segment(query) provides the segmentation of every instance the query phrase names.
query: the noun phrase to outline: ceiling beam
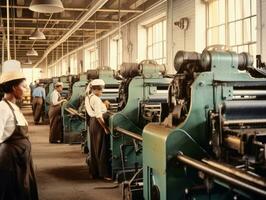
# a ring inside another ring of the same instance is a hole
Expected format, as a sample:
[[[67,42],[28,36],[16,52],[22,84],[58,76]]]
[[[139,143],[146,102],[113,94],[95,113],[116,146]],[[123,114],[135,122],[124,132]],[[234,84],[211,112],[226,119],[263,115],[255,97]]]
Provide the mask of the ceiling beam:
[[[118,13],[119,11],[119,9],[107,8],[101,8],[96,11],[98,12],[108,12],[112,13],[113,12]],[[143,11],[144,10],[130,9],[121,9],[120,12],[123,13],[142,13]],[[65,11],[78,11],[80,12],[87,11],[90,9],[82,8],[64,8]],[[17,6],[10,6],[11,9],[12,7],[18,9],[29,9],[29,7],[27,6],[21,6],[15,5]],[[5,5],[1,5],[0,8],[6,8],[6,6]]]
[[[38,21],[47,22],[47,21],[52,22],[66,22],[71,23],[76,22],[79,20],[69,19],[54,19],[44,18],[40,18],[42,19],[38,19]],[[37,21],[37,18],[26,18],[20,17],[22,18],[14,18],[15,21],[31,21],[31,22],[33,21]],[[96,20],[96,23],[115,23],[115,24],[119,23],[118,21],[114,20]],[[87,21],[85,22],[87,23],[95,23],[95,20],[89,20]],[[6,18],[1,18],[5,21],[8,19]]]
[[[71,30],[68,28],[59,28],[53,27],[55,28],[46,28],[42,31],[48,31],[53,30],[64,31]],[[37,27],[15,27],[16,30],[33,30]],[[90,29],[80,28],[75,31],[95,31],[95,29]],[[105,28],[97,28],[97,31],[108,31],[111,29]],[[6,27],[3,28],[7,29]]]

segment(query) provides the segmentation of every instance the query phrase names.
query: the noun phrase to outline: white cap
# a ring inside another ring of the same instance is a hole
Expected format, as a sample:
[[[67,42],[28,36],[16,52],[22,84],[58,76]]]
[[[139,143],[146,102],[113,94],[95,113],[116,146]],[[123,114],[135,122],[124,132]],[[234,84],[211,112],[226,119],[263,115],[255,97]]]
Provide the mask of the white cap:
[[[95,79],[91,81],[90,85],[93,86],[105,86],[105,82],[101,79]]]
[[[55,87],[63,86],[63,82],[57,82],[55,85]]]

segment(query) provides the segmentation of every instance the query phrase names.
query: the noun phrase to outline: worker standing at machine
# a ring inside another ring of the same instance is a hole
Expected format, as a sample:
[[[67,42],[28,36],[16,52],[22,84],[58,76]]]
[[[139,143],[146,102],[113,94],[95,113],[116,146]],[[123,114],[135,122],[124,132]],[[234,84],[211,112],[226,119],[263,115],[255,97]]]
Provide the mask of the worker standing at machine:
[[[33,168],[31,153],[31,144],[28,137],[28,124],[22,113],[16,103],[17,100],[21,100],[26,89],[26,83],[24,74],[21,71],[20,63],[15,60],[8,60],[3,65],[3,72],[0,78],[0,86],[4,93],[4,97],[0,104],[0,127],[0,199],[5,200],[20,200],[38,200],[37,186]]]
[[[103,116],[107,111],[108,102],[103,103],[100,97],[102,94],[103,89],[105,85],[104,81],[101,79],[95,79],[88,85],[87,91],[90,90],[90,94],[85,98],[85,107],[87,112],[90,117],[89,122],[90,148],[90,158],[89,163],[91,174],[93,178],[102,178],[106,180],[111,180],[110,178],[108,161],[109,159],[109,135],[110,131],[105,122]]]
[[[32,104],[33,111],[34,121],[36,125],[39,124],[41,116],[44,111],[43,109],[43,105],[45,101],[46,96],[44,86],[42,83],[38,83],[36,88],[33,90],[32,97],[33,97]]]
[[[50,123],[50,129],[49,142],[52,143],[61,143],[62,141],[63,129],[62,125],[61,110],[61,104],[67,100],[62,98],[60,94],[63,90],[63,84],[62,82],[58,82],[55,84],[55,88],[54,90],[51,94],[50,99],[49,114],[48,112]]]

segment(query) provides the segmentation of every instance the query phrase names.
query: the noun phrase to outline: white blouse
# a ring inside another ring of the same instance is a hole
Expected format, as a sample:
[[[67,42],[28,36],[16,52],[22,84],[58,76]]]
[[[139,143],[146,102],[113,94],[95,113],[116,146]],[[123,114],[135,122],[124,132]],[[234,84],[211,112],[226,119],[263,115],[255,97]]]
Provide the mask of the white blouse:
[[[0,143],[2,143],[11,136],[13,132],[15,129],[15,121],[14,116],[11,109],[6,102],[2,100],[0,103]],[[15,116],[16,116],[17,120],[17,125],[22,126],[27,126],[28,124],[26,120],[21,111],[17,105],[11,102],[9,102],[12,107],[13,107]]]
[[[85,107],[87,112],[90,117],[102,118],[103,114],[107,112],[107,109],[105,105],[99,97],[95,95],[91,94],[88,96],[86,96],[85,101]]]
[[[50,100],[51,104],[55,106],[60,104],[61,103],[60,98],[61,97],[60,93],[56,90],[55,90],[51,93]]]

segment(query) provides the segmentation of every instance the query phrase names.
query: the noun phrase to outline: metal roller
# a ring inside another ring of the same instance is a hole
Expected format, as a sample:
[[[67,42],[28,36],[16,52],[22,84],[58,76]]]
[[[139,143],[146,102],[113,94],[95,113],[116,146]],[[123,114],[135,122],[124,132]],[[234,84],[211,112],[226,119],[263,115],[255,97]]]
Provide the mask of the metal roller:
[[[181,73],[183,68],[188,64],[190,63],[194,63],[199,65],[201,56],[202,55],[196,52],[190,52],[182,51],[178,51],[175,56],[174,61],[174,66],[177,73]]]
[[[125,78],[134,78],[132,77],[136,76],[140,75],[139,68],[139,67],[138,63],[123,63],[120,67],[120,74]]]
[[[99,78],[99,71],[96,69],[92,69],[94,70],[87,70],[87,78],[88,80],[92,79],[96,79]]]
[[[266,100],[248,100],[250,101],[244,100],[246,101],[227,101],[223,103],[223,112],[226,116],[227,119],[259,119],[266,118]]]

